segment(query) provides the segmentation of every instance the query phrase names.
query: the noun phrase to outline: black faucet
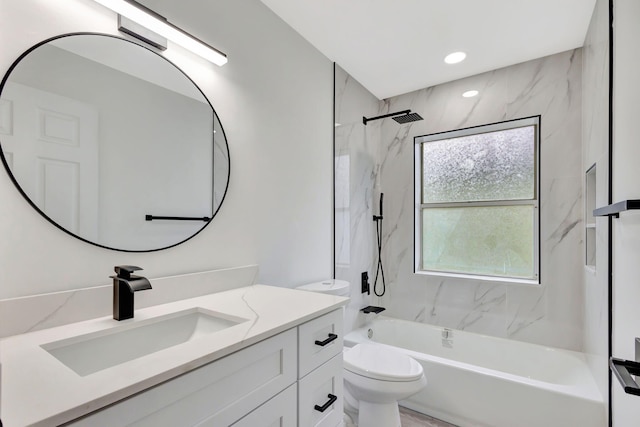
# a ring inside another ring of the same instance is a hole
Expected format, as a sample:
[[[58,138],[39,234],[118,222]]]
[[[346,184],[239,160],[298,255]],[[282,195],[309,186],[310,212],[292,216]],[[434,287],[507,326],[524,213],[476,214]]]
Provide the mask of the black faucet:
[[[122,266],[115,266],[114,269],[117,275],[108,277],[113,278],[113,318],[118,321],[128,319],[134,317],[134,292],[142,290],[151,289],[151,285],[148,279],[144,277],[131,274],[135,271],[142,270],[140,267],[124,265]]]

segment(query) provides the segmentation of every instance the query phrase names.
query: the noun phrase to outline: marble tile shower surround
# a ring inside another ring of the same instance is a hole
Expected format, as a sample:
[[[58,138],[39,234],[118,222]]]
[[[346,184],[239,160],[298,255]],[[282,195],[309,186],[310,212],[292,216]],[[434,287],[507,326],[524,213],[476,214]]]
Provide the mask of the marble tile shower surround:
[[[112,284],[90,288],[0,300],[0,338],[109,315],[112,313]],[[149,278],[154,289],[148,291],[136,293],[135,300],[135,308],[143,308],[255,284],[258,276],[258,266],[252,265],[243,267],[216,270],[159,278]]]
[[[351,203],[375,186],[385,193],[385,208],[383,242],[383,257],[388,294],[373,302],[387,308],[390,316],[491,335],[575,350],[582,349],[582,258],[583,254],[581,136],[581,84],[582,50],[577,49],[406,94],[379,102],[378,115],[410,108],[421,115],[425,120],[401,126],[389,119],[381,121],[381,142],[372,152],[376,161],[370,181],[361,188],[350,186]],[[414,209],[413,178],[414,137],[427,134],[519,118],[541,114],[540,181],[540,203],[541,285],[537,286],[413,274]],[[362,230],[351,230],[351,253],[361,239],[366,246],[376,229],[370,224]],[[346,139],[335,143],[344,151],[354,151],[356,146],[343,146],[352,142]],[[476,98],[462,98],[461,93],[476,88],[480,93]],[[371,253],[371,248],[365,246],[362,251]],[[353,277],[356,272],[351,268],[348,273]]]
[[[608,130],[609,38],[609,6],[607,0],[597,0],[583,50],[583,112],[582,132],[583,144],[583,163],[582,168],[584,172],[594,164],[597,164],[596,205],[601,206],[608,204]],[[608,218],[596,218],[596,271],[586,271],[584,275],[584,351],[595,379],[603,396],[608,396],[608,261]]]

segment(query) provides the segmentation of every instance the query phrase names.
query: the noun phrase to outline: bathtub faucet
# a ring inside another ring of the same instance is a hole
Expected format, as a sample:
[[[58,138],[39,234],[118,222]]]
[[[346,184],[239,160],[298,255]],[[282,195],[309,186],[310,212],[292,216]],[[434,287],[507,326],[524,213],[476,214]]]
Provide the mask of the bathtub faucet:
[[[378,314],[386,309],[383,307],[372,306],[368,306],[360,310],[361,311],[366,314],[373,313]]]

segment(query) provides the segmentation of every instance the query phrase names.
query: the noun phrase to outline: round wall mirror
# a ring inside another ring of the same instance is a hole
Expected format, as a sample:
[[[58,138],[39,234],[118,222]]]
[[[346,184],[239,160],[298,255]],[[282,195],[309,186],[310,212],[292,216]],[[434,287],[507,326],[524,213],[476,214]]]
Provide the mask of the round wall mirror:
[[[25,52],[11,67],[0,84],[0,153],[5,167],[16,186],[30,204],[53,224],[70,234],[92,244],[111,249],[134,252],[164,249],[186,241],[206,227],[221,206],[228,187],[230,163],[227,141],[218,117],[206,97],[190,78],[175,65],[148,48],[115,36],[82,33],[65,35],[42,42]]]

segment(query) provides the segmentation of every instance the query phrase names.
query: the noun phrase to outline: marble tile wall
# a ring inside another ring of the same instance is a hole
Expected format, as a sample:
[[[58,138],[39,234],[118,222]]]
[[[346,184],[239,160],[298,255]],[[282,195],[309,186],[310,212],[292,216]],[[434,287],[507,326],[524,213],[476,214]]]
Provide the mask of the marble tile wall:
[[[383,259],[387,268],[388,293],[381,300],[392,316],[464,330],[575,350],[582,349],[582,279],[583,229],[582,225],[581,94],[582,50],[573,50],[410,93],[384,101],[383,110],[395,111],[410,108],[423,116],[425,120],[401,127],[389,119],[382,123],[382,143],[384,148],[380,160],[380,180],[388,205]],[[540,184],[541,286],[520,285],[465,279],[455,279],[413,274],[413,137],[438,132],[529,116],[541,115]],[[480,93],[476,98],[463,98],[461,93],[476,88]]]
[[[585,41],[583,52],[583,123],[582,127],[583,149],[583,172],[596,164],[596,207],[608,205],[608,139],[609,123],[608,119],[609,75],[609,0],[597,0],[594,12]],[[603,397],[608,399],[608,239],[608,218],[596,218],[596,263],[595,270],[585,269],[584,292],[584,350],[587,355],[590,366]]]
[[[383,258],[388,292],[381,298],[372,298],[372,304],[385,306],[390,316],[502,337],[575,350],[582,350],[583,282],[583,222],[581,138],[582,50],[577,49],[406,94],[379,102],[378,114],[409,109],[419,113],[425,120],[401,126],[389,118],[379,122],[381,139],[377,149],[358,140],[345,138],[336,141],[337,152],[359,150],[375,157],[374,163],[366,166],[371,172],[368,180],[350,184],[351,204],[359,204],[358,199],[382,192],[386,195],[383,238]],[[541,178],[540,182],[541,232],[541,285],[536,286],[419,275],[413,274],[414,207],[413,192],[413,140],[415,136],[524,117],[541,114]],[[371,242],[375,230],[371,221],[363,215],[362,228],[350,230],[350,251],[365,256],[372,253]],[[474,88],[481,93],[475,98],[463,98],[461,93]],[[363,262],[357,267],[368,267],[371,275],[376,259],[374,255],[368,263]],[[371,209],[371,203],[363,203],[362,209]],[[363,131],[361,122],[354,131]],[[351,225],[362,225],[352,218]],[[336,180],[336,195],[340,183]]]

